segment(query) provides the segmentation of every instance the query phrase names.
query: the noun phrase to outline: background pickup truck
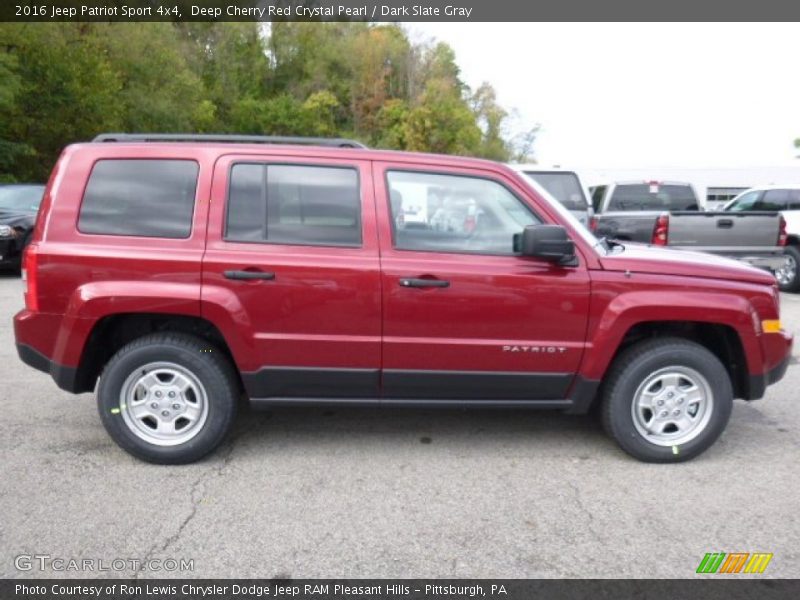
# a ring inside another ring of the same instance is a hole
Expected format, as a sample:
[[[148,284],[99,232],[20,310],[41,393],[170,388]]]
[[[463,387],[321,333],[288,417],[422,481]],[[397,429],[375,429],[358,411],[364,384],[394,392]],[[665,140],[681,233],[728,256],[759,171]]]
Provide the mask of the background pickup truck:
[[[742,212],[703,212],[691,184],[676,182],[623,182],[592,187],[592,196],[595,214],[590,223],[591,230],[600,237],[706,252],[734,258],[760,268],[774,272],[783,267],[786,260],[783,250],[786,240],[785,221],[779,213],[764,211]]]

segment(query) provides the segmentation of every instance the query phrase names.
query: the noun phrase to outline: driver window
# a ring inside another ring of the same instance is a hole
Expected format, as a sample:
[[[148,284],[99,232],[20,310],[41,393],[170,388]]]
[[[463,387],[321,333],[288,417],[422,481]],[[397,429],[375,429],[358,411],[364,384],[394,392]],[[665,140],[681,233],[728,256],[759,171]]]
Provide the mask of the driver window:
[[[513,238],[528,225],[542,223],[529,208],[506,188],[497,182],[482,178],[414,172],[389,171],[387,178],[395,248],[402,250],[486,254],[513,255]]]

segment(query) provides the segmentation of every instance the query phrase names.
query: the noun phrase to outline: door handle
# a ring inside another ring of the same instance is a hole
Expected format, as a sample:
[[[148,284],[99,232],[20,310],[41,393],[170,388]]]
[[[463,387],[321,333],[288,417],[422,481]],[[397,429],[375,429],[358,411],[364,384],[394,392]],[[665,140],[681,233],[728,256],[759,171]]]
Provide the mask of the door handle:
[[[734,224],[732,219],[721,219],[717,221],[717,227],[720,228],[724,228],[728,229],[732,228]]]
[[[423,288],[427,287],[436,288],[446,288],[450,286],[450,281],[445,280],[418,278],[401,278],[398,283],[402,287],[406,287]]]
[[[275,273],[271,272],[236,270],[227,270],[223,272],[225,278],[233,280],[241,280],[245,281],[250,280],[275,280]]]

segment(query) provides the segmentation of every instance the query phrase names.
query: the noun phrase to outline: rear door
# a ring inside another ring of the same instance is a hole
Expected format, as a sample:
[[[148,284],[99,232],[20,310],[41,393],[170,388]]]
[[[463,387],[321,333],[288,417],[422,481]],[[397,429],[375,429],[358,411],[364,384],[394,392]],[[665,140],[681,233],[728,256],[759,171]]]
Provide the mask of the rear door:
[[[215,165],[206,254],[203,263],[202,309],[212,322],[226,324],[226,339],[237,340],[232,345],[249,395],[254,398],[297,397],[376,397],[379,393],[381,316],[379,266],[370,163],[366,161],[253,155],[227,155]]]
[[[583,351],[589,301],[589,278],[585,265],[559,267],[545,261],[515,255],[512,237],[527,225],[543,221],[522,199],[527,194],[512,181],[482,170],[436,168],[426,165],[376,163],[376,192],[381,251],[384,318],[383,368],[383,395],[385,399],[448,399],[553,401],[554,407],[566,396]],[[402,217],[407,206],[425,205],[427,220],[408,222]]]

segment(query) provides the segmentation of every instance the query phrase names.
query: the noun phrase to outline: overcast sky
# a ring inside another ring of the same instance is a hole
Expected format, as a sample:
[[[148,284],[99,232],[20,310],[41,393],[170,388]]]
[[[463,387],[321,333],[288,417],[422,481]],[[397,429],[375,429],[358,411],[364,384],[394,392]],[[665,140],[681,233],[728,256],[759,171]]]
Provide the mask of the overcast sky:
[[[453,46],[464,80],[475,89],[485,79],[496,88],[502,106],[518,110],[523,124],[541,123],[543,128],[535,147],[538,162],[574,166],[703,166],[783,164],[793,161],[796,154],[792,141],[800,135],[800,24],[684,24],[416,23],[407,25],[415,38],[435,37]]]

